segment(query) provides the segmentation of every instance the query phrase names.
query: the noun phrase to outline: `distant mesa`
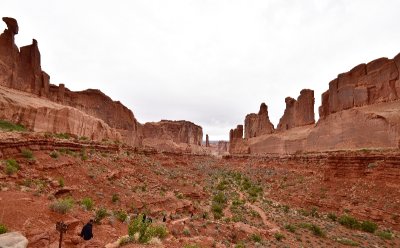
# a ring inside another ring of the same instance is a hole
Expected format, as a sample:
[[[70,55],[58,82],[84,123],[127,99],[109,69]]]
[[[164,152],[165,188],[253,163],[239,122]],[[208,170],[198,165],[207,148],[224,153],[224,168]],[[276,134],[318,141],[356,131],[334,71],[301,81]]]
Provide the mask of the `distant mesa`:
[[[157,139],[158,143],[162,142],[167,145],[162,148],[166,151],[187,145],[184,151],[193,151],[188,146],[200,146],[202,139],[202,128],[190,122],[184,121],[164,121],[142,125],[136,119],[132,111],[118,101],[114,101],[100,90],[92,89],[77,92],[71,91],[63,84],[55,85],[50,83],[50,76],[41,67],[41,57],[37,42],[34,38],[31,45],[24,46],[19,49],[15,44],[14,36],[18,34],[19,28],[16,20],[7,16],[1,19],[6,23],[7,27],[0,36],[0,91],[5,93],[0,97],[0,103],[6,111],[0,112],[0,118],[23,124],[32,131],[47,132],[60,132],[89,137],[94,140],[110,139],[120,141],[138,147],[143,146],[143,142],[153,139]],[[151,146],[154,142],[149,142],[146,144]]]

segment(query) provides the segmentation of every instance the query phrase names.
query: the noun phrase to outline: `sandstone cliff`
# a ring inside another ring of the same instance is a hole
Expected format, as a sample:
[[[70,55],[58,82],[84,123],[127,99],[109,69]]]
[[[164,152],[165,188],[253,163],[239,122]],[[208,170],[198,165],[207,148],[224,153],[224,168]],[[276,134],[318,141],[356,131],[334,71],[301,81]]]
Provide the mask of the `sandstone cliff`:
[[[280,120],[278,125],[277,130],[281,131],[296,127],[303,126],[315,123],[314,112],[314,91],[307,89],[303,89],[300,93],[300,95],[297,100],[296,100],[288,96],[285,100],[286,104],[286,108],[284,114]]]
[[[382,58],[357,66],[348,72],[340,74],[337,78],[329,83],[329,90],[322,94],[322,104],[319,110],[320,118],[315,125],[313,108],[314,102],[314,93],[310,90],[302,90],[298,99],[286,98],[286,107],[285,112],[278,125],[277,132],[254,137],[250,135],[245,139],[235,135],[235,131],[231,130],[230,135],[231,148],[229,153],[250,153],[255,154],[278,153],[289,153],[336,150],[346,149],[347,150],[367,148],[397,148],[400,140],[400,82],[399,78],[400,54],[392,59]]]
[[[251,138],[259,136],[265,134],[269,134],[273,132],[274,131],[274,127],[272,123],[270,122],[268,114],[268,108],[266,104],[262,103],[259,110],[258,114],[252,113],[253,114],[248,114],[245,119],[245,138]]]
[[[69,90],[62,84],[56,86],[50,84],[50,76],[41,69],[40,54],[37,41],[33,40],[32,44],[19,49],[15,44],[14,36],[18,33],[18,25],[16,19],[4,17],[3,20],[7,25],[7,29],[0,35],[0,85],[10,88],[33,94],[60,104],[69,106],[86,113],[87,118],[93,117],[102,120],[110,128],[117,130],[123,142],[140,147],[142,137],[140,127],[131,110],[127,108],[119,102],[116,102],[98,90],[87,90],[79,92],[74,92]],[[79,135],[74,128],[68,130],[73,134]],[[87,126],[92,124],[92,121],[87,121]],[[42,131],[52,131],[55,129],[49,127],[49,130]],[[80,125],[86,126],[85,122]],[[89,126],[86,128],[90,129],[93,128]],[[71,108],[64,108],[71,110]]]
[[[201,127],[195,124],[188,121],[176,121],[162,120],[159,122],[148,122],[143,125],[143,143],[145,146],[149,146],[161,149],[162,150],[171,150],[171,149],[175,151],[182,150],[185,148],[190,149],[186,145],[193,146],[200,146],[203,138],[203,132]],[[183,146],[180,149],[179,146]]]

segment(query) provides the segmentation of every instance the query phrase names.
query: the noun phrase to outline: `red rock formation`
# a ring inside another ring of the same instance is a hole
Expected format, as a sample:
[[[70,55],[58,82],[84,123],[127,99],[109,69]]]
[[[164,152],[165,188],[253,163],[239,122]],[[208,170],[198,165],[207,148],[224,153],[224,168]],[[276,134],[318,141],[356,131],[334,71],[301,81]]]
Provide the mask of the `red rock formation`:
[[[210,147],[209,138],[208,134],[206,134],[206,147]]]
[[[252,113],[253,114],[248,114],[245,119],[245,138],[251,138],[266,134],[270,134],[274,131],[274,127],[272,123],[270,122],[268,114],[268,108],[266,104],[262,103],[258,114]]]
[[[143,135],[144,139],[143,142],[145,143],[151,140],[161,140],[172,141],[177,144],[182,143],[200,146],[203,139],[203,133],[201,127],[191,122],[187,121],[176,121],[162,120],[159,122],[148,122],[143,125]]]
[[[286,108],[284,114],[280,120],[278,125],[277,130],[282,131],[287,130],[291,128],[303,126],[315,123],[314,112],[314,91],[307,89],[303,89],[300,93],[300,95],[297,100],[297,101],[289,96],[285,100],[286,104]]]
[[[249,152],[248,147],[246,143],[246,140],[243,139],[243,125],[236,125],[238,126],[234,129],[231,129],[230,132],[229,149],[229,153],[233,154],[238,153],[247,153]]]
[[[133,145],[140,146],[142,137],[141,132],[141,127],[130,110],[119,102],[116,102],[98,90],[87,90],[79,92],[74,92],[67,89],[63,83],[58,86],[50,85],[50,76],[41,69],[40,54],[37,41],[33,40],[32,44],[27,46],[21,47],[20,52],[14,42],[14,35],[18,33],[18,25],[16,20],[11,18],[3,18],[7,25],[7,29],[0,36],[0,85],[26,92],[39,96],[44,97],[56,102],[79,109],[89,115],[102,120],[110,127],[115,129],[121,134],[123,142]],[[72,133],[75,129],[70,129]]]
[[[400,68],[400,55],[397,55],[394,59],[382,58],[377,59],[366,64],[360,64],[348,72],[339,74],[337,78],[333,80],[329,83],[329,90],[322,94],[322,104],[319,109],[320,117],[324,118],[331,114],[347,109],[383,102],[389,102],[399,99],[400,93],[399,68]]]

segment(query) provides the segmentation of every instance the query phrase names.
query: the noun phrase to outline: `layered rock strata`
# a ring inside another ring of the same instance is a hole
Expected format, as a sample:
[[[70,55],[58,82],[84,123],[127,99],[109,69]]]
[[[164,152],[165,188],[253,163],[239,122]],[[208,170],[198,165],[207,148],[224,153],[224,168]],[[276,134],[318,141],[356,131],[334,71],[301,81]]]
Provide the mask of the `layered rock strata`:
[[[348,72],[340,74],[329,83],[329,89],[322,94],[322,103],[319,108],[320,118],[314,125],[314,94],[312,90],[302,90],[298,99],[286,98],[286,108],[275,132],[254,137],[250,135],[244,139],[231,139],[231,153],[250,153],[255,154],[278,153],[292,153],[318,151],[340,150],[342,149],[349,150],[367,148],[397,148],[400,140],[400,82],[399,78],[400,54],[391,59],[381,58],[355,67]],[[230,135],[232,138],[233,133],[231,129]],[[245,122],[249,122],[247,116]]]

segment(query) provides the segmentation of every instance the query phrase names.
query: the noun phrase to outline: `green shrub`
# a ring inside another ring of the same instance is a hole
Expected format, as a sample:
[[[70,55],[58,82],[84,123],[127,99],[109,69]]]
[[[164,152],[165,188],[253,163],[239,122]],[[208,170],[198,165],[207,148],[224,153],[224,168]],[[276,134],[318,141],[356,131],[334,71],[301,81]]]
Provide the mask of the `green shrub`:
[[[107,216],[109,215],[107,209],[102,207],[100,207],[100,208],[96,210],[95,217],[94,219],[95,223],[99,224],[103,218],[104,219]]]
[[[351,229],[358,229],[360,226],[360,224],[358,220],[353,217],[349,215],[342,215],[338,220],[338,222],[342,225]]]
[[[290,232],[294,233],[296,231],[296,227],[294,225],[288,224],[286,226],[285,224],[285,229],[289,231]]]
[[[215,196],[214,194],[213,201],[214,202],[222,204],[225,204],[227,202],[227,198],[223,192],[218,192]]]
[[[53,137],[61,139],[70,139],[70,134],[66,133],[55,133],[54,132]]]
[[[312,224],[310,229],[315,236],[319,236],[320,237],[325,236],[325,234],[322,229],[318,226],[314,224]]]
[[[58,183],[60,187],[64,187],[65,185],[65,183],[64,178],[59,178],[58,181]]]
[[[7,159],[9,160],[6,160],[5,172],[6,174],[11,175],[17,172],[20,168],[19,164],[15,161],[17,160],[11,159]]]
[[[233,247],[238,248],[246,248],[245,244],[242,242],[238,243]]]
[[[23,125],[15,124],[5,120],[0,120],[0,129],[7,131],[26,131],[26,129]]]
[[[385,231],[379,231],[375,234],[379,237],[386,240],[390,240],[393,239],[393,235],[394,236],[392,232],[388,230],[383,230]]]
[[[115,193],[112,195],[112,199],[111,199],[113,203],[115,203],[119,201],[120,199],[119,200],[119,195]]]
[[[277,241],[280,241],[286,237],[282,234],[280,233],[275,233],[274,236]]]
[[[125,211],[121,210],[117,210],[119,211],[114,211],[114,215],[119,221],[123,222],[127,219],[128,215]]]
[[[262,242],[262,239],[260,235],[256,234],[252,234],[251,237],[250,237],[253,242],[260,243]]]
[[[213,213],[215,219],[221,219],[223,216],[223,209],[224,209],[222,205],[218,203],[214,202],[211,207],[211,209]]]
[[[31,150],[27,149],[23,149],[22,148],[21,153],[24,158],[30,159],[28,160],[32,160],[34,159],[33,152]]]
[[[360,226],[361,230],[366,232],[373,233],[377,230],[378,226],[376,223],[369,221],[363,221]]]
[[[185,248],[199,248],[201,247],[196,244],[186,244],[182,247]]]
[[[336,241],[341,244],[349,246],[357,246],[360,245],[356,242],[350,239],[344,238],[336,238]]]
[[[7,227],[3,224],[0,224],[0,234],[4,234],[4,233],[8,232],[8,231]]]
[[[61,199],[57,200],[50,205],[50,209],[55,212],[63,214],[67,213],[74,205],[74,200],[71,198],[63,198],[65,199]]]
[[[88,197],[86,197],[82,199],[81,202],[82,206],[86,209],[84,210],[92,210],[92,209],[94,205],[94,203],[92,199]]]
[[[143,222],[143,215],[139,214],[137,217],[132,220],[128,227],[128,233],[130,237],[133,237],[137,232],[139,235],[138,241],[141,243],[148,243],[153,237],[157,237],[161,239],[162,239],[166,237],[168,233],[166,227],[161,225],[157,225],[153,226],[151,223],[147,222]]]
[[[52,158],[56,159],[60,156],[59,155],[57,151],[53,151],[48,155]]]
[[[190,230],[185,228],[182,233],[186,236],[190,236],[191,235]]]
[[[336,221],[337,219],[337,217],[335,213],[328,213],[327,217],[333,221]]]

